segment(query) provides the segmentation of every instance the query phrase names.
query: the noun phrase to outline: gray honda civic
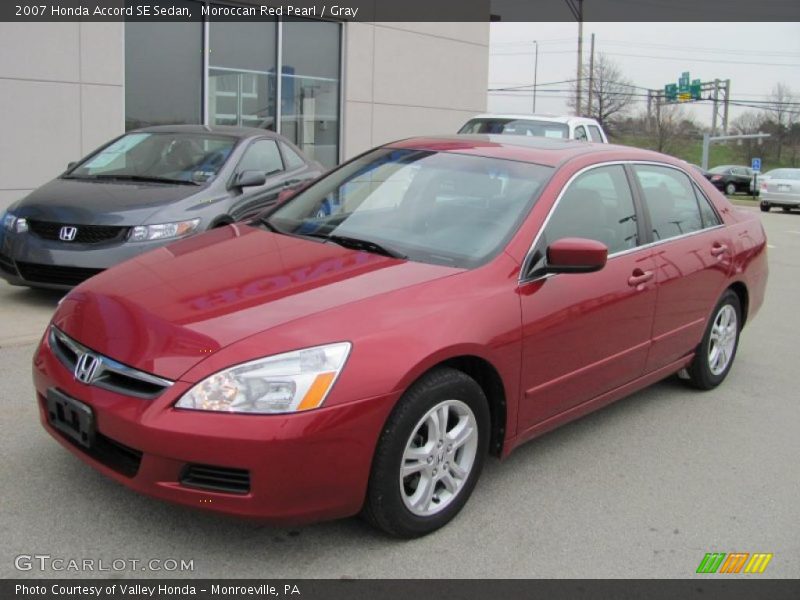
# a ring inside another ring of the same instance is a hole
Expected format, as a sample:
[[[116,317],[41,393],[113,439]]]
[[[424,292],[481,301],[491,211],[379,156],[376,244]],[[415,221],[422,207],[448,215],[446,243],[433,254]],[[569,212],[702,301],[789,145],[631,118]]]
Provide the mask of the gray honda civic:
[[[324,167],[308,158],[286,139],[268,130],[221,126],[182,125],[153,127],[132,131],[110,142],[79,162],[68,166],[67,171],[9,207],[0,227],[0,276],[13,285],[68,289],[104,269],[149,250],[203,231],[253,217],[277,202],[281,192],[302,186],[323,173]]]

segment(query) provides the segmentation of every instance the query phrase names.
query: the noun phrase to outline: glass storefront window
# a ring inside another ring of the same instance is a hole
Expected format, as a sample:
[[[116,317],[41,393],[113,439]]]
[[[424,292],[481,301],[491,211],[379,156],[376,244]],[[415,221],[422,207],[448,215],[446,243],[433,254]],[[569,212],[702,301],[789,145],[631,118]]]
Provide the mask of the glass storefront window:
[[[203,57],[202,53],[203,35],[203,22],[146,22],[128,21],[125,25],[125,122],[126,130],[155,125],[195,123],[202,123]],[[192,4],[175,0],[175,6]]]
[[[307,156],[329,167],[338,164],[340,73],[340,24],[331,22],[298,20],[284,22],[282,36],[282,60],[281,125],[280,132],[302,149]]]
[[[298,145],[307,156],[329,167],[335,166],[339,160],[341,67],[341,23],[308,20],[266,21],[211,19],[207,22],[127,22],[125,26],[126,100],[126,130],[154,125],[206,122],[211,125],[234,125],[276,130]],[[198,6],[199,2],[175,0],[179,4]],[[204,55],[207,59],[208,71],[203,73]],[[281,53],[277,49],[279,36],[282,41]],[[278,71],[282,74],[279,86],[277,77]]]
[[[254,127],[275,130],[276,97],[277,25],[274,21],[212,21],[209,25],[209,64],[207,101],[208,105],[208,120],[211,125],[230,125]]]

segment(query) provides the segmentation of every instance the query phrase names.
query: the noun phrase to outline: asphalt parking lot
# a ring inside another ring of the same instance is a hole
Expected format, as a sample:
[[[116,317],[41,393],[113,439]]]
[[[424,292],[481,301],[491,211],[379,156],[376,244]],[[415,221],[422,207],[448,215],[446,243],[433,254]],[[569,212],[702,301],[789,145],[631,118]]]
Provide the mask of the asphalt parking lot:
[[[762,552],[775,554],[763,577],[800,577],[800,407],[797,373],[797,344],[800,328],[800,213],[762,215],[769,237],[770,280],[763,310],[744,330],[736,363],[727,381],[713,392],[697,393],[670,379],[526,445],[502,463],[491,459],[470,502],[458,518],[443,530],[420,540],[398,541],[383,537],[355,518],[294,529],[261,526],[188,510],[140,496],[103,477],[64,450],[39,427],[30,378],[30,362],[35,343],[60,295],[0,285],[0,411],[2,491],[0,569],[1,577],[82,576],[119,577],[341,577],[434,578],[691,577],[706,552]],[[36,554],[67,559],[193,560],[193,572],[138,571],[95,572],[16,570],[15,556]]]

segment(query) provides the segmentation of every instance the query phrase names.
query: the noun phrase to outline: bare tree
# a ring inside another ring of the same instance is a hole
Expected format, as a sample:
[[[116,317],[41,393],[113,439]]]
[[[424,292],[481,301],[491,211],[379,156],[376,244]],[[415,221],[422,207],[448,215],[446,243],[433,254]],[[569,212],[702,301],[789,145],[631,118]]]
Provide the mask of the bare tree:
[[[752,134],[764,132],[766,117],[763,112],[747,111],[732,121],[731,126],[733,133],[740,134]],[[762,151],[759,149],[762,143],[761,140],[745,139],[746,140],[738,140],[742,147],[741,155],[745,163],[749,164],[753,157],[762,155]]]
[[[674,151],[675,142],[695,137],[698,129],[697,125],[687,113],[682,106],[675,104],[666,104],[660,106],[656,113],[655,124],[655,149],[660,152],[670,153]],[[644,121],[646,117],[641,120]]]
[[[780,162],[782,150],[786,139],[793,127],[800,119],[800,106],[791,90],[786,84],[778,83],[774,87],[768,99],[769,103],[765,105],[765,112],[768,119],[774,124],[774,136],[776,140],[777,152],[777,161]]]
[[[568,106],[580,114],[594,118],[606,129],[617,119],[624,116],[634,101],[634,88],[630,80],[624,77],[618,65],[604,54],[598,52],[595,57],[591,79],[591,90],[588,89],[588,81],[586,95],[591,94],[591,101],[588,107],[588,114],[583,107],[576,111],[576,100],[573,94],[567,102]],[[588,63],[584,70],[588,80],[589,68]]]

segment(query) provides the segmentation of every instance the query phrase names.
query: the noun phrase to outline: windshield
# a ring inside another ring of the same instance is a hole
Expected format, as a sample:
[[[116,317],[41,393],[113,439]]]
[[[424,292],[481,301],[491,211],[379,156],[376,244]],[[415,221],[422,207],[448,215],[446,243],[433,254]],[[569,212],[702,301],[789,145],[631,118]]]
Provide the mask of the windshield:
[[[82,162],[65,176],[69,178],[92,179],[123,179],[194,183],[198,184],[212,181],[228,158],[236,142],[236,138],[216,135],[187,133],[152,133],[136,132],[125,135]]]
[[[429,151],[382,148],[374,151],[346,164],[301,193],[270,215],[268,225],[279,232],[328,239],[333,243],[353,244],[353,240],[360,242],[358,249],[405,257],[411,260],[469,268],[482,264],[502,248],[528,213],[544,183],[552,172],[553,168],[520,162]]]
[[[554,122],[523,119],[511,119],[496,118],[492,119],[472,119],[458,132],[462,134],[508,134],[565,139],[569,139],[569,129],[566,124]]]

